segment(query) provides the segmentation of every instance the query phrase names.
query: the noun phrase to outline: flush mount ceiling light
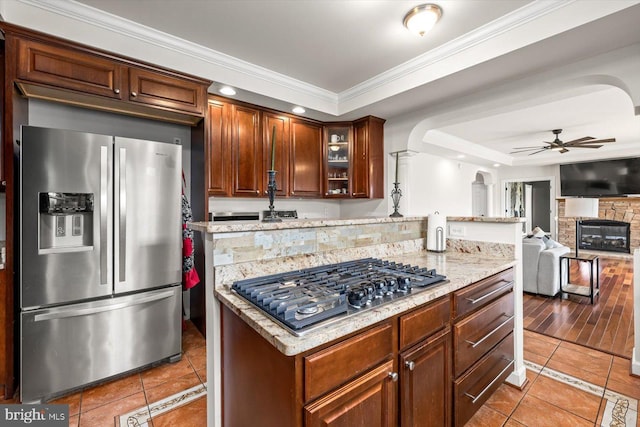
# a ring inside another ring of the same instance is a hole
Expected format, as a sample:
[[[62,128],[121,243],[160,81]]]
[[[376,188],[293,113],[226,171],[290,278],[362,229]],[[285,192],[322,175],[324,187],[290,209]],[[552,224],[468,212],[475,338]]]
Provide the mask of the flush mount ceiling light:
[[[292,112],[296,114],[301,114],[305,113],[306,110],[302,107],[300,106],[296,106],[292,108]]]
[[[422,36],[431,29],[442,16],[442,9],[438,6],[434,4],[424,4],[411,9],[405,16],[403,22],[404,26],[411,31]]]
[[[235,89],[229,86],[224,86],[219,89],[219,92],[224,95],[231,96],[235,95],[236,93]]]

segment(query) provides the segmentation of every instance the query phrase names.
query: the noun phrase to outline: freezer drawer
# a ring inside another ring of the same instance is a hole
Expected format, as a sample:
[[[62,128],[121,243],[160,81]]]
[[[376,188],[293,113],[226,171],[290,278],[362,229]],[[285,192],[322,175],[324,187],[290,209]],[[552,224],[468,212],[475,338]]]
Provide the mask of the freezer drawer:
[[[23,403],[42,401],[53,395],[141,367],[172,356],[179,356],[181,352],[181,286],[174,286],[166,288],[98,301],[30,311],[21,313],[22,338],[21,343],[21,397]]]

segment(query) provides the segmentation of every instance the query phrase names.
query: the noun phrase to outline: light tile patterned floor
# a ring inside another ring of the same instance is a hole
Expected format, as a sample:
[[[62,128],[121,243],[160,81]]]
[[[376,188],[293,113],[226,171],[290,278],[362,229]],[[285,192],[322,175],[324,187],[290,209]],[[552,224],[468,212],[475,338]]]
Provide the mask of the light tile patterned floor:
[[[640,397],[640,378],[629,375],[629,360],[525,330],[524,346],[528,382],[522,391],[504,383],[468,423],[467,427],[484,426],[528,427],[591,426],[640,427],[638,416],[638,401]],[[113,427],[134,425],[144,427],[206,427],[206,357],[205,340],[189,322],[183,337],[183,359],[177,363],[163,365],[64,397],[55,401],[70,405],[70,426]]]

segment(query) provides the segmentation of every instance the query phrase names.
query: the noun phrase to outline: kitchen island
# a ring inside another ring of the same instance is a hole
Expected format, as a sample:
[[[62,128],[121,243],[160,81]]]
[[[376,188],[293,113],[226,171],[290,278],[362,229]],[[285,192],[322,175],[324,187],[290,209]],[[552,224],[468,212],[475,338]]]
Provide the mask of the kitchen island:
[[[233,338],[221,334],[221,317],[226,326],[240,318],[253,338],[262,340],[292,366],[299,366],[307,355],[366,330],[379,327],[381,323],[390,322],[417,308],[429,306],[434,301],[448,300],[448,295],[476,282],[509,269],[513,275],[512,285],[514,305],[513,362],[507,381],[521,387],[526,379],[522,359],[522,320],[520,220],[498,218],[493,221],[486,218],[475,222],[473,218],[451,218],[452,223],[474,224],[465,231],[465,239],[447,238],[448,252],[432,253],[424,251],[427,219],[423,217],[373,218],[338,220],[308,220],[277,223],[222,224],[214,223],[193,223],[190,227],[203,233],[207,266],[205,277],[207,303],[208,419],[211,426],[222,425],[221,377],[226,374],[229,382],[233,368],[221,369],[223,352],[233,347]],[[450,282],[434,286],[411,297],[367,311],[350,318],[296,337],[230,290],[230,285],[238,280],[367,257],[373,257],[435,269],[446,276]],[[290,425],[302,425],[302,411],[297,409],[307,402],[300,391],[291,396],[293,417]],[[476,232],[474,226],[491,227],[491,233]],[[294,368],[293,376],[301,376],[305,370]],[[225,353],[229,365],[232,355]],[[261,407],[253,402],[246,402],[250,406]],[[229,419],[225,425],[234,425]],[[228,407],[225,414],[232,412]]]

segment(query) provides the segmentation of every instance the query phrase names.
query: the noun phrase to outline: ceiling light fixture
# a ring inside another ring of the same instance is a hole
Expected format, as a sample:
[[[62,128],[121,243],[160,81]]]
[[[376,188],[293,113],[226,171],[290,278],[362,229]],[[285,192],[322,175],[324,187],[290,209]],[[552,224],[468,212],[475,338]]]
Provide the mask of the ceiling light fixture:
[[[299,106],[296,106],[292,108],[292,112],[296,114],[302,114],[306,112],[306,111],[303,107]]]
[[[231,96],[236,95],[236,90],[229,86],[222,86],[219,90],[220,93],[224,95]]]
[[[412,32],[413,32],[422,36],[430,30],[442,16],[442,9],[438,6],[434,4],[423,4],[412,9],[406,14],[403,21],[403,25]]]

